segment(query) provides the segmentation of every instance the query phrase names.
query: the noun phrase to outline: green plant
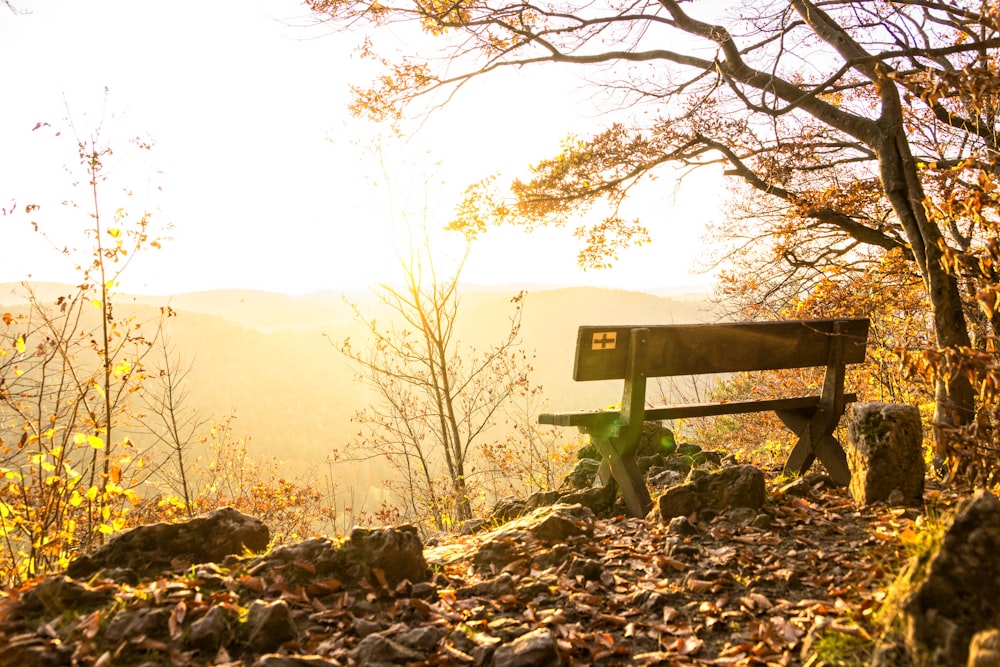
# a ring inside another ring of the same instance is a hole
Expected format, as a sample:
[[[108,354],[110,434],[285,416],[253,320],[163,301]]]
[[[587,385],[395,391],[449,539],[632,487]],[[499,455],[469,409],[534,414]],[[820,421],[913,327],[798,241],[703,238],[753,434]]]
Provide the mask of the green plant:
[[[806,663],[818,667],[824,666],[833,667],[863,667],[868,664],[868,659],[873,648],[873,642],[861,636],[833,630],[827,630],[818,637],[814,644],[812,653]]]

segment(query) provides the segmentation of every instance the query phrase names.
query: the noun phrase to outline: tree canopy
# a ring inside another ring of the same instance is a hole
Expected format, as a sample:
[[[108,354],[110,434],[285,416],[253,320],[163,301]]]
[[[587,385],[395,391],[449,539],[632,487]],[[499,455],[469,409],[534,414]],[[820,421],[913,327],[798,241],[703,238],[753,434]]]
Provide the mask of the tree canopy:
[[[793,0],[763,0],[738,3],[657,1],[574,3],[480,0],[393,2],[307,0],[313,10],[336,25],[382,27],[401,23],[419,26],[428,37],[417,52],[393,59],[379,56],[369,41],[365,53],[381,60],[385,73],[369,88],[356,90],[355,111],[380,119],[398,118],[413,101],[447,99],[469,81],[504,69],[550,65],[577,69],[602,92],[609,125],[591,136],[567,138],[560,153],[534,163],[529,178],[516,180],[503,190],[490,180],[471,185],[452,226],[474,235],[491,224],[561,224],[578,219],[597,203],[609,205],[609,215],[578,230],[585,243],[581,263],[599,266],[620,247],[645,238],[643,225],[616,213],[632,187],[667,164],[689,169],[717,163],[745,189],[757,193],[758,218],[787,279],[850,266],[890,253],[900,253],[920,275],[931,305],[936,341],[940,346],[969,347],[969,314],[964,307],[961,276],[945,268],[948,252],[967,252],[977,241],[976,215],[961,204],[983,189],[975,174],[994,173],[998,142],[997,105],[1000,14],[996,0],[868,2]],[[939,421],[959,424],[970,419],[974,400],[970,383],[956,376],[939,386]]]

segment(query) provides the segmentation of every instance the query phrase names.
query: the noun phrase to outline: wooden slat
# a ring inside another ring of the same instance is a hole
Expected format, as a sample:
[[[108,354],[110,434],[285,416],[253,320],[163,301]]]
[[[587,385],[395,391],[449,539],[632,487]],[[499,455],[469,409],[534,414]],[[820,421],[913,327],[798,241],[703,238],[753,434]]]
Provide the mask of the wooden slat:
[[[796,321],[644,326],[649,331],[646,354],[646,377],[662,377],[795,368],[826,365],[835,319]],[[636,326],[584,326],[579,328],[574,373],[574,379],[578,381],[621,379],[625,378],[629,349],[630,333]],[[864,360],[869,324],[868,318],[841,319],[843,335],[847,339],[844,349],[844,363],[859,363]]]
[[[666,406],[655,408],[647,408],[645,412],[645,421],[651,421],[712,416],[781,410],[792,410],[814,408],[820,404],[820,396],[808,396],[785,399],[766,399],[758,401],[747,401],[724,403],[706,403]],[[563,413],[548,413],[539,415],[539,423],[561,426],[578,426],[602,421],[606,422],[620,416],[620,411],[582,411]],[[845,403],[850,403],[858,400],[855,393],[844,395]]]

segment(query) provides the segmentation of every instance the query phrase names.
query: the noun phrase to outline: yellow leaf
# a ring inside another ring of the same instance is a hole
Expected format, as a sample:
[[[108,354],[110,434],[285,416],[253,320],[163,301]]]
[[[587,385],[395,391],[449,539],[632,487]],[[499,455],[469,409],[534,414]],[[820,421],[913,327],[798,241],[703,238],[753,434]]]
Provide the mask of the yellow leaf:
[[[87,499],[92,502],[95,500],[99,492],[99,490],[96,486],[92,486],[86,490],[86,495],[85,493]]]
[[[130,372],[132,368],[131,364],[129,360],[125,359],[115,366],[114,371],[115,376],[120,377],[124,376]]]
[[[111,534],[114,532],[112,527],[106,524],[101,524],[99,527],[99,532],[103,534]]]
[[[100,299],[95,298],[91,300],[91,303],[95,308],[100,309],[102,308],[102,303]]]
[[[89,446],[95,449],[104,449],[105,445],[104,441],[98,436],[86,436],[86,441]]]
[[[74,491],[69,500],[70,505],[74,507],[79,507],[83,501],[83,497],[76,491]]]
[[[16,340],[16,349],[19,354],[24,354],[26,349],[25,341],[23,336],[19,336]]]
[[[109,228],[108,233],[112,238],[117,239],[121,237],[122,233],[120,228]],[[118,210],[121,211],[121,209]]]

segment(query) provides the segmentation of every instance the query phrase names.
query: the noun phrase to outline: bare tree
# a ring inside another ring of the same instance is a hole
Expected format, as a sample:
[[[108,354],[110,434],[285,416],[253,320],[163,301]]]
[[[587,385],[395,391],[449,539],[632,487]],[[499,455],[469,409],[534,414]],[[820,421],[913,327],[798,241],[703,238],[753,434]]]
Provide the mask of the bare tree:
[[[496,344],[481,352],[461,345],[454,335],[459,308],[458,284],[463,262],[445,277],[438,274],[427,245],[401,263],[402,279],[400,288],[381,283],[375,291],[379,303],[391,312],[391,324],[384,328],[354,305],[358,320],[366,325],[371,339],[360,349],[349,339],[338,345],[341,352],[356,365],[359,378],[375,393],[372,405],[355,416],[365,427],[359,440],[350,447],[347,456],[356,459],[382,458],[396,471],[399,496],[411,518],[430,518],[438,529],[472,516],[471,481],[474,471],[474,448],[484,437],[515,390],[527,384],[526,368],[519,364],[516,352],[522,307],[521,295],[514,297],[510,325]]]

